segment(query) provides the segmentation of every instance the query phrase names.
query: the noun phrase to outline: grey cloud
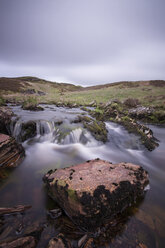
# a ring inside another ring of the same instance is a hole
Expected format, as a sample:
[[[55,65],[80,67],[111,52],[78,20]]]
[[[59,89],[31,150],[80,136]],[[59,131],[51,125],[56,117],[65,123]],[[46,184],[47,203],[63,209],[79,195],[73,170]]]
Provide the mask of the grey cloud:
[[[165,0],[82,0],[27,0],[0,0],[0,76],[17,76],[25,74],[33,75],[59,81],[63,81],[86,84],[103,83],[124,80],[131,80],[160,78],[165,79],[164,73],[165,61],[165,19],[164,14],[165,4]]]

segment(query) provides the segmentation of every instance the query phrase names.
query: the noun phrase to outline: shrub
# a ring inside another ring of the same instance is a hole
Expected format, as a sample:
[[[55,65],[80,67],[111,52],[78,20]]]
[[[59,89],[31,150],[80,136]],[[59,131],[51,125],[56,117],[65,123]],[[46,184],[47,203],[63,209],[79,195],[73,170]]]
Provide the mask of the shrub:
[[[140,104],[140,101],[137,99],[133,98],[129,98],[125,100],[124,103],[127,107],[135,107]]]

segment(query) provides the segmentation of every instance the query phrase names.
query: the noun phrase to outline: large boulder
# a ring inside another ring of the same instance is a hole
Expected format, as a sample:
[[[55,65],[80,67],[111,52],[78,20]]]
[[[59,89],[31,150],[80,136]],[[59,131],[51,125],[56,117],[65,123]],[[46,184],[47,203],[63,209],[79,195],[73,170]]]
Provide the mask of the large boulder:
[[[129,206],[134,203],[139,196],[143,196],[145,187],[148,183],[148,173],[140,166],[128,163],[112,164],[106,161],[95,159],[97,160],[92,160],[85,163],[70,167],[53,171],[51,170],[44,176],[43,180],[47,185],[50,196],[55,200],[72,220],[72,221],[83,229],[93,231],[104,224],[105,220],[114,220],[116,215],[120,213]]]
[[[9,136],[4,134],[0,134],[0,168],[6,168],[15,167],[23,160],[25,153],[23,148],[22,145],[18,144],[15,140],[15,139]]]

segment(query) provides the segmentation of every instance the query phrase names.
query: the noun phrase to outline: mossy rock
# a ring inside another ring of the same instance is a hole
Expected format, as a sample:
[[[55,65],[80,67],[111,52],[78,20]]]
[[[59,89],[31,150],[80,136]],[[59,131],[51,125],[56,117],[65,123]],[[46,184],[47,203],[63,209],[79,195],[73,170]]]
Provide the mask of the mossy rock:
[[[23,110],[37,111],[42,111],[45,109],[40,106],[35,105],[31,104],[26,104],[28,105],[24,105],[22,106]]]
[[[26,123],[23,123],[22,125],[21,140],[24,141],[30,138],[34,138],[32,137],[36,136],[36,123],[34,121],[30,121]]]
[[[83,123],[85,128],[87,128],[87,130],[91,132],[91,133],[95,138],[95,139],[99,141],[106,142],[107,140],[107,133],[108,133],[104,122],[95,120],[91,120],[91,122],[86,122],[84,121]]]

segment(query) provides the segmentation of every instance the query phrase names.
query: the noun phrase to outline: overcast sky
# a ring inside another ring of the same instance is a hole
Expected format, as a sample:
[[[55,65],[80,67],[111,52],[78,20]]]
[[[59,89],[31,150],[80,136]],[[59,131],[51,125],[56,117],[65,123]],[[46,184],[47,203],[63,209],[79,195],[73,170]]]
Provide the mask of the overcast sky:
[[[165,0],[0,0],[0,76],[12,77],[25,75],[36,76],[50,80],[61,82],[67,82],[84,85],[90,85],[114,82],[114,81],[131,80],[165,79]]]

